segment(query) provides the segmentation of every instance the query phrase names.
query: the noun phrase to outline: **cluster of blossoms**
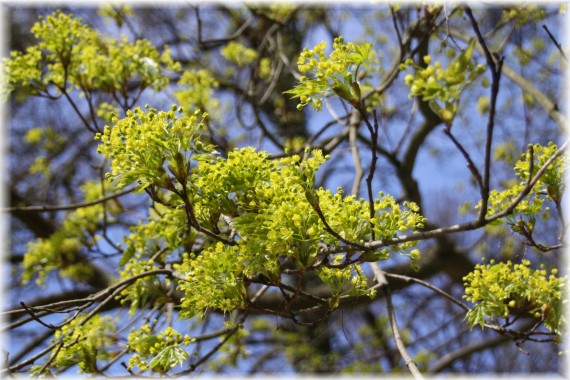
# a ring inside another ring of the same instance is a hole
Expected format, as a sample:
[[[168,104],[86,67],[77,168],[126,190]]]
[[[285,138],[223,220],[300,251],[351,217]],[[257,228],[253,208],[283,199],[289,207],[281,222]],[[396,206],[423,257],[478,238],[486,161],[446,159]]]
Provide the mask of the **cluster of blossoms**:
[[[498,263],[492,260],[487,264],[479,264],[475,266],[475,270],[467,275],[464,279],[465,287],[465,299],[476,304],[467,314],[467,319],[471,325],[479,324],[483,326],[487,318],[499,317],[506,318],[510,314],[529,315],[544,321],[546,327],[555,332],[559,332],[561,320],[561,303],[565,281],[565,278],[556,276],[558,270],[552,269],[549,276],[545,269],[534,270],[530,268],[530,261],[524,260],[519,264],[514,264],[510,261]]]
[[[341,36],[334,39],[332,53],[327,57],[325,53],[326,42],[319,43],[312,49],[305,48],[300,55],[297,62],[300,73],[304,74],[295,88],[286,92],[291,94],[293,98],[299,98],[300,104],[296,107],[300,110],[309,104],[316,110],[320,110],[322,106],[322,100],[331,90],[345,100],[355,105],[359,104],[361,97],[361,90],[360,85],[354,77],[359,67],[369,65],[374,56],[371,43],[357,44],[353,42],[344,43],[344,38]]]
[[[403,71],[409,66],[415,67],[415,73],[405,75],[405,82],[410,88],[410,97],[420,97],[425,101],[429,101],[430,105],[446,124],[450,125],[454,118],[459,108],[460,95],[468,84],[475,80],[485,69],[485,65],[473,63],[472,57],[476,41],[474,39],[463,52],[462,51],[445,69],[440,61],[436,61],[432,66],[430,55],[423,57],[426,67],[421,67],[415,66],[411,58],[408,59],[400,66]]]

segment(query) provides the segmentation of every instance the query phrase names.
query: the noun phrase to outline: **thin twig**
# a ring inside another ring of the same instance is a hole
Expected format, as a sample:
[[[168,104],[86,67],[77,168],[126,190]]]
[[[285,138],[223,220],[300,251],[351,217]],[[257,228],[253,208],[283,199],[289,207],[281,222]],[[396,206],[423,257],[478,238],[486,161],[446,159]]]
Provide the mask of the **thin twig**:
[[[490,171],[492,158],[491,155],[496,107],[503,62],[503,58],[500,58],[496,63],[494,58],[486,44],[471,10],[468,6],[465,6],[465,12],[469,18],[479,43],[483,50],[487,64],[491,71],[492,78],[490,104],[487,126],[487,130],[485,146],[485,155],[483,179],[483,185],[481,189],[481,207],[478,219],[480,222],[484,221],[488,210],[488,203],[490,188]]]
[[[414,282],[419,284],[434,291],[439,294],[443,296],[466,311],[469,311],[469,308],[460,301],[448,293],[437,287],[423,280],[412,277],[397,274],[385,273],[385,277],[392,278],[407,282]]]
[[[559,51],[564,60],[567,60],[567,58],[563,50],[562,49],[561,45],[552,34],[548,28],[544,23],[542,26]]]
[[[198,43],[201,48],[208,49],[215,48],[235,39],[239,38],[243,33],[253,22],[255,18],[251,17],[242,24],[235,32],[228,36],[224,37],[205,40],[202,39],[202,21],[200,15],[199,7],[197,5],[195,8],[195,12],[197,23],[197,31]]]
[[[0,211],[5,212],[12,212],[16,211],[21,212],[35,212],[56,211],[73,210],[85,207],[96,205],[121,196],[130,193],[136,189],[132,188],[113,194],[109,195],[99,199],[93,201],[87,202],[78,203],[66,205],[44,205],[21,207],[12,207],[4,208]]]
[[[476,180],[479,185],[481,192],[483,188],[483,181],[481,176],[477,168],[471,158],[469,154],[459,142],[453,135],[450,128],[448,127],[444,129],[444,133],[451,139],[454,144],[459,150],[467,162],[467,166]]]
[[[378,161],[377,148],[378,133],[379,129],[378,120],[376,111],[374,109],[373,113],[374,121],[374,125],[372,126],[368,119],[363,115],[366,124],[369,130],[371,139],[371,151],[372,155],[369,173],[366,179],[370,213],[370,222],[371,236],[372,240],[375,240],[375,236],[374,225],[372,220],[375,216],[374,197],[373,198],[372,183],[376,169],[377,159]]]
[[[54,347],[60,344],[61,343],[55,342],[50,345],[35,355],[20,363],[9,367],[0,369],[0,373],[11,372],[18,370],[28,365],[33,363],[38,359],[50,352]]]

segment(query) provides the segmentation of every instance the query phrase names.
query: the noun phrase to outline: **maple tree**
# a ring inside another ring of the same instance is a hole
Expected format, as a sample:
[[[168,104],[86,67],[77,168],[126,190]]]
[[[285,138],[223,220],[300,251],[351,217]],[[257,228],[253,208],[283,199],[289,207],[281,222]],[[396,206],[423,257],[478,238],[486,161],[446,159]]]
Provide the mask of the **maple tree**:
[[[11,108],[10,197],[12,278],[5,327],[12,340],[4,372],[40,375],[78,372],[97,375],[180,375],[195,372],[411,372],[414,377],[450,370],[471,372],[514,370],[490,360],[491,369],[479,366],[476,354],[502,349],[517,363],[517,354],[549,358],[540,371],[555,371],[563,325],[564,272],[559,258],[565,245],[564,182],[567,142],[561,139],[567,121],[557,105],[561,90],[560,77],[566,58],[555,36],[564,8],[535,6],[486,9],[428,4],[415,7],[383,5],[368,9],[306,8],[299,5],[227,6],[210,4],[186,8],[151,10],[102,6],[96,23],[92,9],[44,11],[31,28],[33,43],[15,47],[3,65],[3,92]],[[13,17],[26,17],[31,11],[13,8]],[[18,333],[30,338],[17,343]]]

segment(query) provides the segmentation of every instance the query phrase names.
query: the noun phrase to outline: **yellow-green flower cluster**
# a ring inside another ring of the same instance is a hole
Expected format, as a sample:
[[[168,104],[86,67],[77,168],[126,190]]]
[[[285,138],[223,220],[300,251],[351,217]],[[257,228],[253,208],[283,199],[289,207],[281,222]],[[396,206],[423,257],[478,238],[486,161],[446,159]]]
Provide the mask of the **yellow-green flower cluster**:
[[[545,191],[550,200],[557,202],[561,200],[565,186],[564,185],[565,173],[569,155],[565,154],[557,157],[540,178],[537,184],[539,192]],[[527,151],[521,155],[521,159],[515,164],[515,170],[518,177],[523,181],[527,181],[529,177],[534,176],[539,169],[555,154],[558,148],[554,142],[550,141],[547,146],[543,146],[536,144],[532,146],[533,168],[532,174],[530,171],[530,155]]]
[[[558,270],[552,269],[549,274],[545,269],[532,270],[528,260],[524,260],[519,264],[514,264],[510,261],[503,263],[496,263],[492,260],[489,264],[478,264],[473,272],[464,277],[465,292],[464,299],[476,304],[467,314],[467,319],[472,326],[476,324],[483,326],[486,319],[499,318],[507,318],[509,314],[522,315],[528,315],[543,320],[546,327],[551,331],[559,332],[561,313],[561,303],[565,278],[556,276]]]
[[[119,27],[123,26],[126,18],[134,16],[134,13],[132,7],[124,4],[107,4],[99,6],[98,14],[103,17],[114,21],[117,25]]]
[[[272,160],[263,152],[255,152],[252,147],[231,151],[226,159],[220,158],[200,161],[190,180],[196,186],[196,195],[193,201],[198,219],[205,225],[214,215],[227,217],[238,238],[236,246],[227,246],[220,242],[206,247],[198,256],[185,255],[182,265],[176,268],[187,277],[178,287],[185,292],[181,315],[191,317],[209,307],[227,311],[244,306],[246,300],[245,281],[261,273],[270,279],[280,276],[280,259],[289,256],[298,267],[309,267],[316,262],[321,244],[337,245],[341,243],[335,236],[327,231],[314,207],[319,207],[330,227],[345,240],[363,243],[372,236],[369,204],[362,199],[344,195],[341,188],[336,194],[322,188],[314,189],[315,173],[326,158],[318,151],[304,161],[298,156],[287,157],[279,160]],[[417,213],[418,209],[413,203],[398,205],[393,197],[382,195],[375,203],[377,212],[373,220],[379,238],[390,238],[409,229],[421,228],[426,219]],[[358,264],[344,269],[324,269],[321,275],[343,292],[352,292],[369,295]],[[381,260],[389,258],[391,252],[401,251],[413,260],[420,258],[418,249],[405,253],[417,243],[408,242],[392,246],[380,255],[372,255],[369,260]]]
[[[79,365],[79,373],[97,373],[97,363],[101,360],[108,360],[111,355],[111,347],[116,341],[116,326],[117,321],[109,317],[103,317],[97,314],[83,324],[83,317],[79,316],[74,320],[54,332],[54,341],[61,341],[63,344],[60,349],[55,351],[57,353],[51,366],[64,368],[75,365]]]
[[[256,50],[246,47],[242,44],[234,41],[230,41],[221,51],[221,55],[230,62],[235,63],[238,67],[242,67],[252,63],[257,59],[258,55]]]
[[[96,31],[83,23],[81,19],[74,18],[70,15],[58,11],[34,24],[32,32],[40,42],[36,45],[30,47],[24,52],[13,52],[10,59],[5,60],[4,88],[7,93],[17,90],[23,95],[47,95],[50,85],[55,85],[59,92],[69,90],[70,86],[86,92],[99,91],[118,94],[124,94],[130,83],[137,79],[141,90],[149,87],[157,91],[164,89],[170,82],[166,70],[176,71],[180,69],[180,65],[171,59],[168,47],[160,54],[148,40],[141,39],[131,43],[125,38],[118,40],[101,38]]]
[[[184,209],[167,207],[163,205],[157,204],[154,211],[152,208],[146,222],[131,227],[129,236],[124,238],[124,247],[123,254],[119,263],[123,267],[120,271],[120,278],[124,280],[145,272],[161,268],[167,260],[176,260],[177,256],[181,256],[185,247],[191,246],[196,237],[196,233],[187,229],[187,221]],[[118,297],[122,304],[126,303],[130,305],[130,315],[149,303],[156,305],[171,302],[167,294],[171,288],[171,282],[169,278],[160,279],[156,276],[147,276],[138,279],[120,293]]]
[[[22,282],[26,283],[35,277],[37,285],[43,285],[49,272],[57,271],[60,276],[82,281],[89,277],[92,272],[91,267],[78,260],[78,254],[83,247],[93,245],[96,240],[95,233],[104,217],[105,207],[101,204],[79,208],[69,214],[57,231],[47,238],[40,238],[29,243],[22,264],[23,269]],[[101,186],[94,182],[88,182],[81,186],[84,195],[85,202],[97,200],[103,197]],[[107,208],[107,212],[114,213],[120,212],[115,202],[110,201]]]
[[[124,247],[123,255],[119,264],[123,265],[134,256],[136,255],[138,260],[155,256],[156,252],[162,249],[164,253],[155,258],[158,260],[163,260],[166,254],[171,254],[190,242],[190,240],[195,238],[195,234],[190,234],[185,231],[185,226],[187,222],[186,215],[182,208],[172,208],[157,203],[150,211],[146,222],[141,222],[137,225],[130,228],[131,232],[129,236],[124,238]]]
[[[94,137],[102,142],[97,151],[111,160],[111,171],[106,175],[116,184],[117,188],[122,188],[134,182],[138,182],[138,190],[142,190],[152,184],[169,189],[171,180],[163,167],[167,167],[179,183],[184,182],[188,174],[191,159],[202,154],[213,152],[213,146],[201,143],[200,132],[208,115],[197,111],[192,115],[177,116],[184,111],[180,108],[173,106],[170,111],[166,112],[147,107],[147,113],[138,108],[127,111],[126,117],[120,120],[114,117],[114,126],[105,126],[103,134],[99,133]]]
[[[131,283],[130,286],[121,291],[116,298],[120,300],[121,304],[128,303],[130,306],[129,313],[131,317],[139,309],[149,304],[158,305],[169,302],[169,298],[167,294],[171,288],[169,279],[162,280],[156,275],[154,276],[144,276]],[[124,265],[119,274],[121,279],[127,279],[158,268],[154,260],[143,257],[138,252],[134,257],[128,260]]]
[[[377,292],[373,289],[369,289],[367,277],[363,272],[361,266],[356,263],[345,268],[339,269],[324,267],[317,270],[316,273],[321,280],[331,288],[335,297],[333,297],[333,308],[335,302],[339,296],[346,295],[357,296],[366,295],[372,298]],[[344,258],[344,255],[338,254],[331,259],[331,264],[340,264]]]
[[[157,335],[153,334],[151,328],[147,323],[138,328],[133,328],[128,337],[127,346],[131,352],[136,352],[129,360],[128,369],[130,370],[137,366],[141,371],[145,371],[149,370],[160,373],[165,373],[175,366],[183,363],[188,357],[188,353],[180,345],[187,346],[194,340],[187,335],[183,336],[170,326],[165,328],[161,333]]]
[[[269,58],[265,57],[265,58],[260,59],[258,71],[259,69],[259,77],[263,79],[269,79],[271,76],[272,72],[272,68],[271,64],[272,64],[271,60]]]
[[[242,254],[237,246],[227,247],[220,243],[205,248],[199,256],[184,254],[182,265],[177,265],[175,269],[186,276],[186,280],[179,282],[179,289],[186,293],[181,300],[180,318],[190,318],[211,308],[228,312],[243,307],[247,298],[247,293],[244,283],[243,266],[241,260]]]
[[[533,233],[537,217],[545,219],[549,218],[549,207],[545,207],[545,202],[560,202],[564,192],[564,179],[568,155],[562,155],[554,160],[535,185],[527,197],[518,204],[512,214],[508,215],[506,219],[516,233],[528,232]],[[530,174],[530,162],[531,154],[523,153],[515,165],[514,169],[521,182],[515,182],[509,187],[501,191],[497,190],[491,190],[488,205],[488,214],[492,215],[502,211],[509,206],[519,195],[527,185],[529,178],[535,175],[536,173],[557,150],[557,145],[550,141],[546,147],[536,144],[532,147],[533,170]],[[480,208],[480,203],[475,207]]]
[[[31,174],[41,173],[46,179],[50,179],[52,177],[51,162],[51,157],[54,157],[54,153],[60,152],[65,145],[66,141],[65,137],[50,127],[38,127],[29,129],[24,137],[24,141],[29,144],[35,145],[36,156],[35,159],[28,169],[28,173]]]
[[[43,79],[42,70],[42,54],[38,46],[31,46],[26,49],[25,53],[12,51],[9,59],[4,59],[2,78],[2,84],[1,89],[3,98],[8,98],[6,97],[17,89],[16,95],[18,100],[22,100],[28,95],[37,95],[46,90],[46,85],[42,83]]]
[[[460,96],[466,86],[474,80],[485,70],[485,66],[481,64],[475,65],[472,60],[472,57],[476,41],[472,40],[466,49],[461,52],[449,65],[447,68],[443,68],[441,62],[437,61],[432,65],[430,55],[423,57],[424,62],[427,66],[425,68],[419,67],[415,67],[415,73],[406,75],[404,80],[406,85],[410,86],[409,98],[417,96],[420,97],[425,101],[429,101],[430,105],[446,124],[451,125],[459,107]],[[403,71],[409,66],[414,66],[412,59],[408,59],[405,63],[400,66]]]
[[[514,20],[517,26],[520,27],[527,24],[531,22],[536,22],[542,20],[546,17],[546,9],[541,6],[528,4],[530,5],[519,5],[512,7],[508,7],[503,10],[502,17],[503,20],[506,21]]]
[[[199,139],[200,120],[199,113],[189,116],[179,116],[174,108],[169,112],[158,112],[152,109],[145,113],[138,109],[128,113],[124,120],[115,120],[114,128],[106,127],[104,133],[97,136],[103,143],[98,150],[112,160],[110,177],[121,187],[136,181],[140,188],[153,184],[160,188],[159,196],[165,199],[165,205],[157,206],[157,214],[150,217],[147,223],[133,228],[130,236],[125,240],[126,248],[121,261],[123,279],[155,268],[149,257],[162,250],[155,259],[163,262],[168,257],[191,247],[199,235],[204,245],[200,253],[185,254],[177,270],[187,277],[177,285],[185,294],[180,315],[189,318],[209,308],[227,311],[246,306],[246,280],[260,274],[273,278],[280,276],[280,259],[290,257],[296,266],[309,267],[316,263],[321,244],[336,245],[350,241],[361,244],[372,238],[371,224],[378,238],[391,238],[410,229],[422,228],[425,220],[412,202],[398,205],[393,197],[382,195],[375,202],[376,215],[371,220],[369,204],[362,199],[344,195],[341,188],[336,194],[322,188],[314,188],[316,172],[326,159],[320,150],[315,150],[303,160],[297,155],[276,160],[250,147],[232,150],[226,158],[214,156],[212,147],[201,143]],[[160,302],[168,285],[155,278],[140,279],[121,295],[124,302],[130,302],[132,311],[149,301]],[[235,245],[211,242],[210,238],[188,230],[186,208],[175,207],[183,202],[174,184],[185,190],[199,226],[220,235],[221,240],[233,235]],[[419,257],[419,250],[408,251],[417,243],[409,242],[395,245],[365,260],[383,260],[398,251],[408,255],[413,261]],[[358,266],[352,266],[339,275],[349,277],[350,288],[342,291],[365,292]],[[321,212],[334,234],[327,230],[317,210]],[[162,166],[167,166],[174,179],[167,175]],[[190,170],[190,160],[198,163]],[[345,240],[339,241],[338,234]]]
[[[322,106],[322,99],[328,92],[332,91],[351,104],[358,105],[361,99],[360,85],[353,76],[359,67],[368,65],[374,56],[371,43],[356,44],[352,41],[344,45],[344,40],[342,36],[334,38],[332,51],[327,58],[325,53],[326,42],[322,41],[312,49],[305,48],[301,53],[297,62],[300,73],[305,75],[300,78],[300,83],[293,89],[285,92],[294,95],[291,97],[300,99],[300,104],[296,107],[300,110],[309,104],[316,110],[320,110]]]
[[[293,12],[294,12],[297,6],[293,4],[288,4],[284,2],[277,3],[261,4],[261,6],[255,6],[256,13],[257,12],[264,15],[264,16],[279,22],[281,22],[286,18]]]
[[[209,69],[201,69],[199,70],[185,71],[177,84],[184,89],[175,92],[175,97],[178,103],[185,109],[199,109],[203,111],[212,111],[218,109],[220,105],[219,99],[212,98],[213,89],[219,87],[219,82],[214,78],[214,74]]]

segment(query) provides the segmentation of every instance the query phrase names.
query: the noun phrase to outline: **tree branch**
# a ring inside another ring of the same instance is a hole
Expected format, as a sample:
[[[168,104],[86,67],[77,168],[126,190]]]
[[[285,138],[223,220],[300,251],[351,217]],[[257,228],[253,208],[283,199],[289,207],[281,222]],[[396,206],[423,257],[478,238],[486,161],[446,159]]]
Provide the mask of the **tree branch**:
[[[0,210],[2,212],[11,212],[30,213],[34,213],[48,211],[55,211],[74,210],[80,208],[87,207],[103,203],[109,200],[114,199],[126,194],[130,193],[136,189],[132,188],[113,194],[104,197],[93,201],[72,204],[66,205],[40,205],[36,206],[14,207],[10,207]]]
[[[484,222],[488,209],[488,203],[490,188],[490,171],[492,155],[491,153],[495,120],[497,98],[498,94],[503,62],[503,58],[499,58],[497,63],[488,48],[470,8],[466,5],[465,12],[470,20],[480,46],[483,49],[487,64],[491,71],[492,78],[490,102],[489,116],[488,117],[485,147],[483,180],[481,190],[481,206],[478,219],[480,222]]]
[[[400,334],[397,324],[396,319],[394,308],[392,303],[391,294],[387,285],[383,290],[385,297],[389,320],[397,347],[404,360],[406,365],[412,374],[415,379],[424,379],[410,355],[408,353],[405,346]]]

